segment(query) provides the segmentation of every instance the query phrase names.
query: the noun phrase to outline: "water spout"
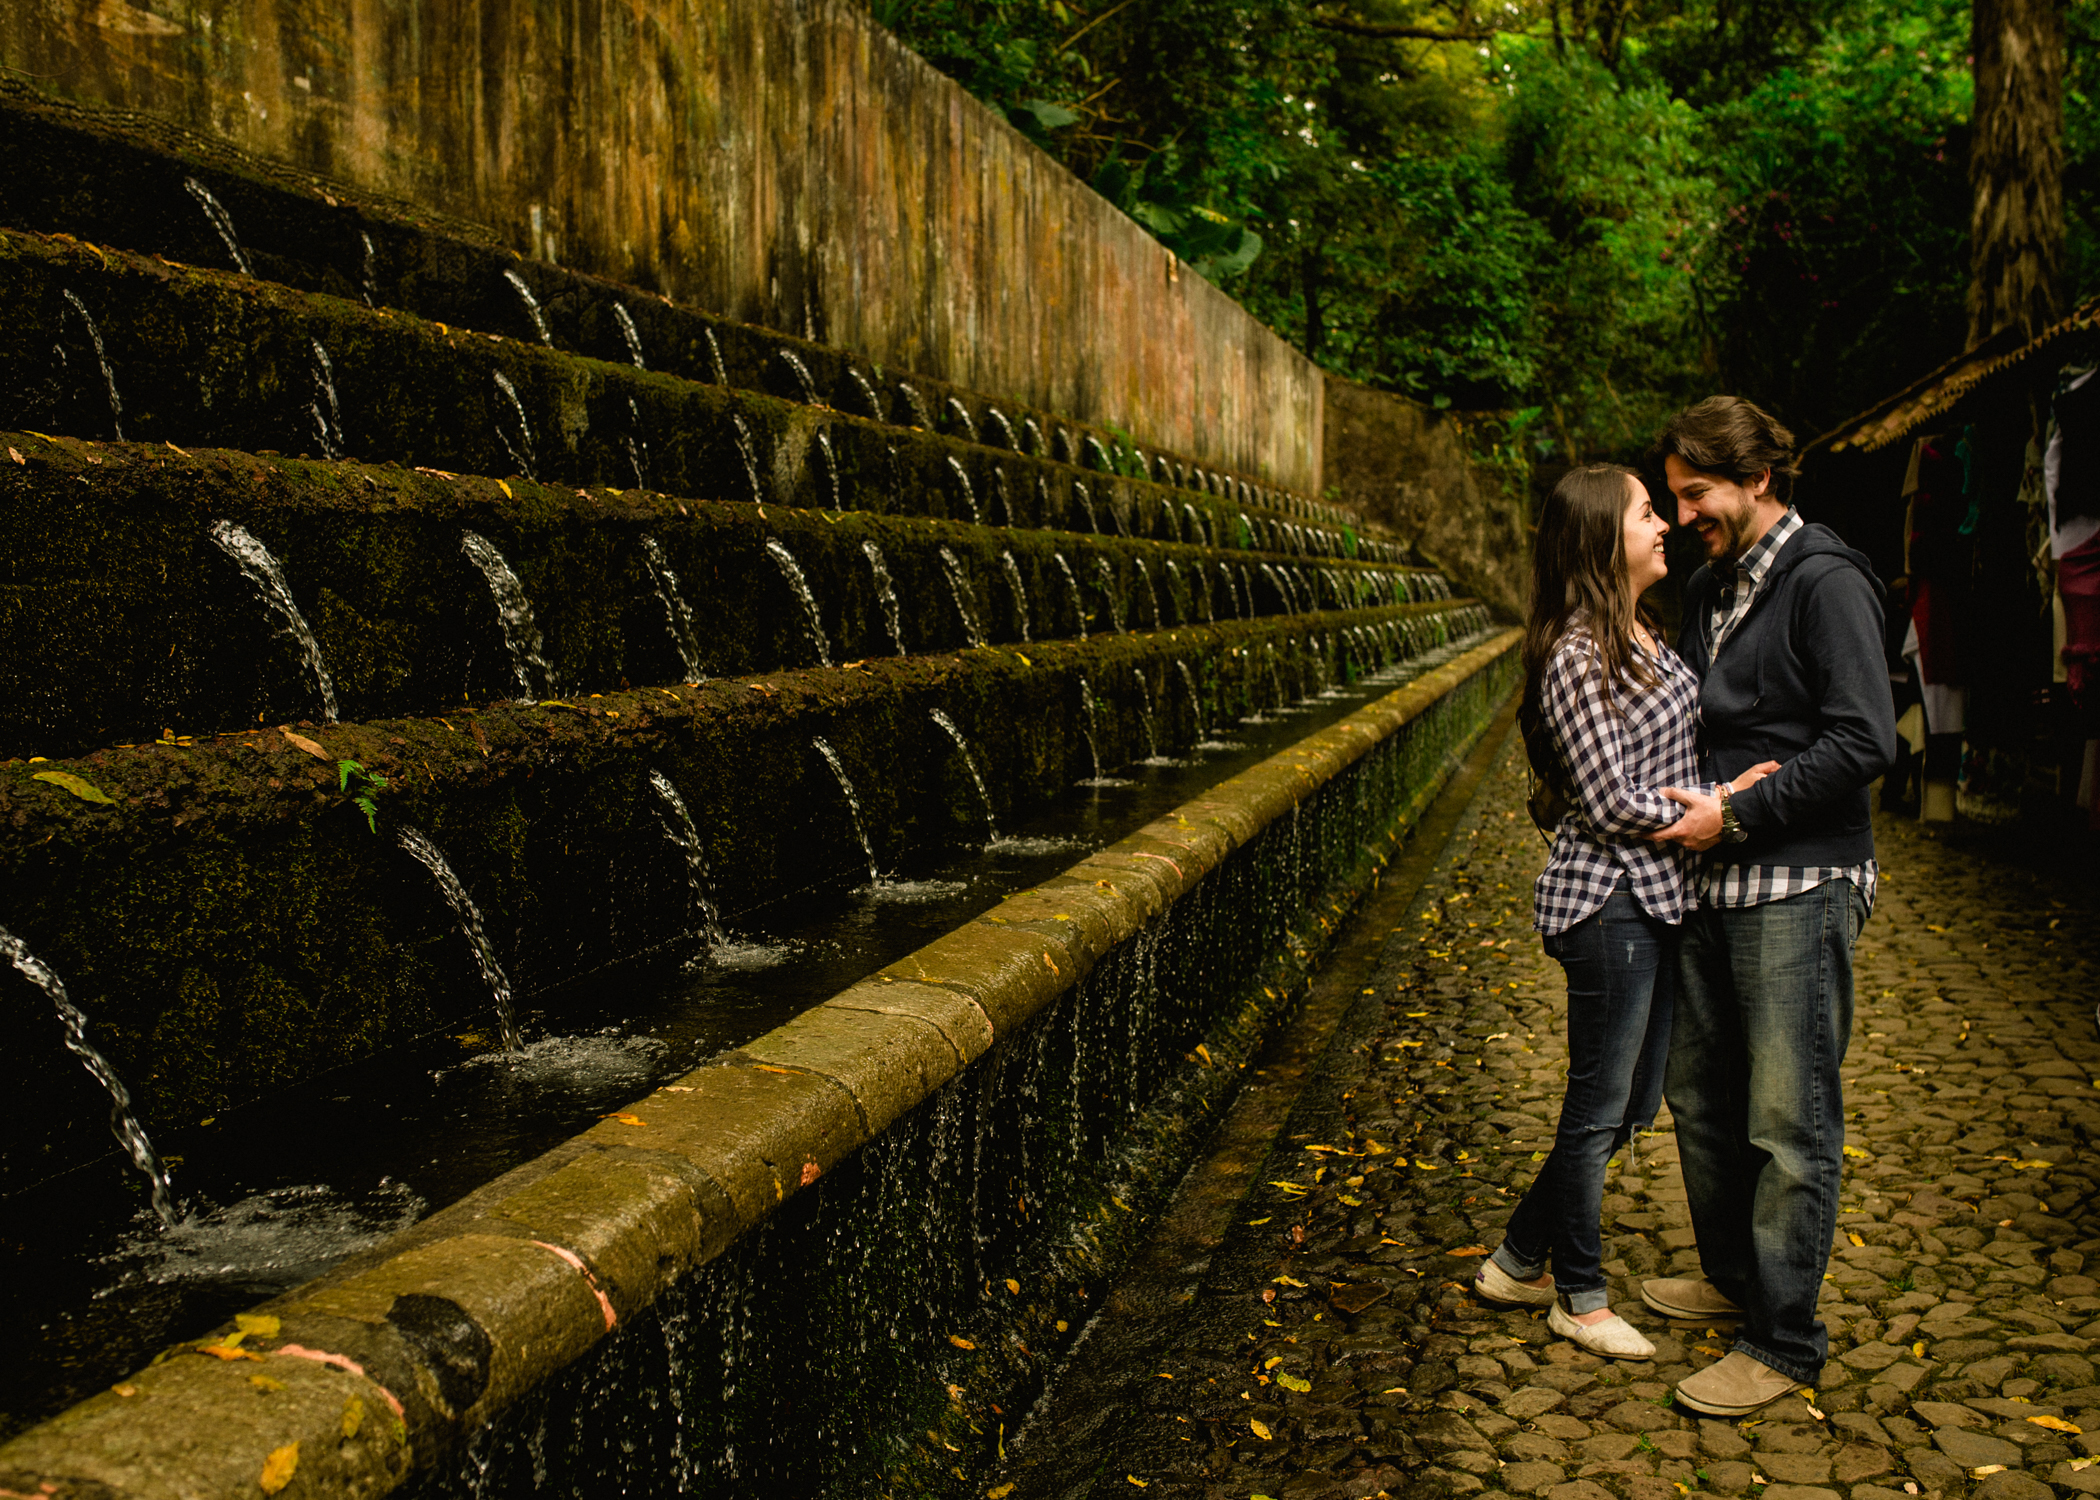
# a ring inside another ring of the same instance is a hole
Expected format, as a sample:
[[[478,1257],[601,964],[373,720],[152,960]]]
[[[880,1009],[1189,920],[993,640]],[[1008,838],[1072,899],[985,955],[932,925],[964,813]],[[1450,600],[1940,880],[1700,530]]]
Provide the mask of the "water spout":
[[[95,321],[80,298],[69,288],[63,290],[63,297],[84,324],[95,353],[109,406],[115,438],[119,441],[125,440],[121,419],[122,407],[112,366],[107,354],[102,336]]]
[[[987,422],[994,429],[996,445],[1011,450],[1018,449],[1019,443],[1015,431],[1010,422],[1002,412],[995,407],[988,407],[986,412]]]
[[[1081,588],[1069,563],[1061,552],[1053,553],[1054,561],[1063,574],[1069,586],[1075,610],[1078,637],[1083,643],[1087,638],[1087,612]]]
[[[1203,701],[1192,672],[1186,661],[1175,657],[1174,664],[1189,696],[1196,737],[1200,741],[1207,736],[1208,730],[1206,725]]]
[[[628,348],[631,361],[637,369],[646,369],[641,339],[637,328],[625,305],[616,301],[612,305],[614,319]]]
[[[1140,688],[1140,713],[1148,744],[1148,762],[1156,762],[1160,759],[1149,684],[1142,670],[1134,670],[1133,674]]]
[[[836,452],[827,431],[819,431],[816,436],[816,443],[822,460],[831,509],[841,511],[845,510],[843,478]]]
[[[971,646],[981,648],[987,643],[975,606],[975,590],[965,566],[952,550],[943,545],[938,554],[948,578],[953,598],[966,636]]]
[[[946,407],[960,425],[967,440],[974,444],[979,441],[978,428],[968,409],[958,398],[951,396],[946,400]]]
[[[1031,642],[1031,622],[1026,592],[1021,571],[1012,551],[1002,551],[1001,565],[1013,595],[1015,611],[1021,640],[1025,644]]]
[[[833,665],[817,602],[798,563],[789,549],[776,538],[767,538],[766,547],[802,609],[807,635],[822,665],[827,668]]]
[[[294,640],[323,707],[324,722],[335,723],[338,716],[337,699],[320,647],[290,591],[278,561],[262,542],[234,521],[223,519],[211,523],[211,540],[234,561],[255,588],[265,605],[276,615],[280,628]]]
[[[848,376],[857,388],[870,416],[876,420],[882,421],[888,418],[880,398],[875,389],[864,374],[856,368],[849,366],[847,370]]]
[[[800,393],[800,400],[805,404],[814,405],[821,404],[819,395],[811,375],[805,364],[793,350],[784,348],[779,351],[779,357],[788,367],[794,377]]]
[[[1162,628],[1164,622],[1161,612],[1160,601],[1149,570],[1143,558],[1133,558],[1133,563],[1145,587],[1146,595],[1150,605],[1152,625],[1155,630]]]
[[[731,385],[725,362],[718,340],[712,327],[703,327],[702,331],[706,346],[712,382],[725,388]]]
[[[504,1051],[515,1052],[520,1048],[511,986],[484,931],[480,913],[438,848],[414,827],[404,827],[397,833],[398,844],[432,874],[473,950],[482,977],[489,989],[497,1011],[499,1040]]]
[[[312,375],[316,394],[309,405],[318,443],[325,458],[332,460],[341,458],[345,450],[339,400],[334,380],[332,362],[325,347],[316,339],[309,339],[313,360]]]
[[[552,691],[552,673],[542,653],[542,640],[523,586],[498,549],[479,534],[466,530],[462,536],[462,551],[484,576],[492,595],[523,701],[532,701],[538,690],[533,673]]]
[[[916,387],[907,382],[899,382],[898,389],[905,399],[912,419],[910,425],[923,430],[932,431],[935,425],[932,415],[922,395]]]
[[[865,856],[870,882],[880,884],[881,877],[872,846],[865,825],[861,805],[854,787],[837,753],[827,740],[820,736],[813,739],[813,744],[830,766],[839,783],[848,805],[856,835]]]
[[[377,308],[377,253],[375,244],[369,232],[361,231],[362,253],[360,276],[362,294],[368,307]]]
[[[50,1000],[64,1032],[64,1046],[78,1058],[111,1099],[111,1128],[135,1167],[147,1178],[153,1208],[164,1227],[176,1223],[169,1174],[132,1111],[130,1095],[109,1061],[87,1040],[87,1017],[71,1001],[65,986],[56,972],[30,952],[25,943],[0,926],[0,953]]]
[[[904,639],[900,606],[883,552],[873,541],[863,540],[862,549],[870,565],[879,602],[897,655],[902,656],[908,654]]]
[[[1117,577],[1107,558],[1097,556],[1095,560],[1100,586],[1107,595],[1111,621],[1117,633],[1124,633],[1126,629],[1123,604]]]
[[[994,810],[988,790],[962,731],[943,710],[937,708],[931,711],[931,717],[952,739],[963,758],[966,767],[984,808],[989,839],[995,842],[998,838]]]
[[[500,411],[493,425],[500,440],[525,478],[536,481],[533,438],[523,406],[515,387],[505,373],[499,370],[493,373],[494,384],[515,420],[519,437],[515,442],[506,428]]]
[[[692,613],[683,598],[678,578],[669,565],[657,540],[645,535],[641,541],[645,565],[651,577],[654,591],[666,614],[668,627],[686,673],[685,681],[696,684],[705,680]]]
[[[539,342],[544,346],[553,347],[551,333],[542,308],[527,283],[515,269],[506,269],[503,273],[504,279],[513,289],[529,314],[536,331]]]
[[[1103,781],[1103,770],[1098,746],[1096,708],[1095,699],[1088,681],[1082,675],[1078,684],[1083,707],[1086,715],[1083,732],[1090,751],[1093,769],[1093,782]]]
[[[732,414],[732,422],[735,444],[754,503],[762,504],[766,499],[755,442],[749,427],[742,414]]]
[[[956,480],[973,524],[982,524],[982,518],[968,472],[956,456],[948,455],[946,461],[950,471]]]
[[[995,468],[993,472],[993,491],[996,514],[1001,518],[999,523],[1010,528],[1019,525],[1014,511],[1008,477],[1003,468]]]
[[[1100,529],[1090,491],[1083,482],[1076,480],[1073,483],[1073,494],[1086,515],[1087,529],[1090,533],[1098,533]]]
[[[1033,417],[1026,417],[1023,422],[1021,450],[1032,456],[1043,457],[1045,446],[1044,436],[1040,426]]]
[[[627,400],[630,416],[630,426],[628,431],[622,435],[637,489],[648,489],[647,443],[641,432],[642,425],[637,402],[631,397]]]
[[[229,214],[211,192],[193,176],[185,179],[184,187],[197,202],[221,240],[239,271],[246,276],[254,276],[250,260],[239,241]]]
[[[725,940],[717,908],[712,897],[711,880],[699,834],[686,804],[673,784],[662,772],[651,769],[649,780],[660,801],[659,816],[666,833],[679,848],[686,862],[692,907],[699,920],[701,933],[711,947],[720,947]]]

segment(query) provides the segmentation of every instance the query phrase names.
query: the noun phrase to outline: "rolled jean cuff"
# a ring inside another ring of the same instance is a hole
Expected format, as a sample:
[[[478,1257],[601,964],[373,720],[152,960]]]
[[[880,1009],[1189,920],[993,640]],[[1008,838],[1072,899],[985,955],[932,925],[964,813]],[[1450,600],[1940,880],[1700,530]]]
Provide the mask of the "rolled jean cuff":
[[[1575,1290],[1560,1289],[1558,1294],[1560,1303],[1565,1312],[1576,1315],[1585,1314],[1607,1308],[1609,1304],[1609,1289],[1605,1286]]]
[[[1734,1350],[1745,1354],[1792,1380],[1811,1386],[1818,1382],[1822,1367],[1820,1363],[1813,1367],[1803,1366],[1769,1351],[1746,1339],[1738,1338],[1733,1345]]]
[[[1534,1261],[1525,1261],[1513,1248],[1507,1239],[1489,1256],[1506,1274],[1518,1281],[1531,1281],[1542,1275],[1546,1268],[1546,1259],[1543,1255]]]

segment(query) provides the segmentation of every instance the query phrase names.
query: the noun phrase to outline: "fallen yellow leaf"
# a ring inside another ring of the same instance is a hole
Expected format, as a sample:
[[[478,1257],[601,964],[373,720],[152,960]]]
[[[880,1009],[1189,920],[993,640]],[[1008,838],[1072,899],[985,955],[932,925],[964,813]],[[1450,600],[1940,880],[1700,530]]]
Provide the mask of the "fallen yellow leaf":
[[[1304,1379],[1286,1374],[1281,1374],[1276,1377],[1276,1383],[1286,1389],[1296,1392],[1305,1393],[1311,1390],[1311,1383]]]
[[[1848,1231],[1846,1237],[1851,1244],[1856,1247],[1863,1247],[1865,1243],[1862,1237],[1857,1233]]]
[[[1142,1488],[1149,1487],[1151,1481],[1139,1479],[1134,1475],[1125,1474],[1127,1482],[1134,1486]]]
[[[1256,1437],[1266,1442],[1273,1440],[1271,1431],[1264,1423],[1257,1419],[1250,1419],[1249,1424],[1250,1429]]]
[[[2062,1418],[2049,1415],[2037,1415],[2025,1419],[2028,1423],[2053,1431],[2076,1435],[2081,1434],[2083,1429],[2077,1425]]]
[[[985,1500],[1005,1500],[1006,1496],[1010,1495],[1016,1487],[1014,1483],[1010,1483],[993,1488],[986,1492]]]
[[[1019,1295],[1021,1290],[1021,1285],[1017,1279],[1009,1278],[1004,1282],[1011,1295]]]
[[[295,747],[319,758],[326,759],[330,758],[327,751],[317,742],[312,739],[294,732],[285,726],[280,726],[280,733]]]
[[[261,1362],[261,1356],[237,1347],[233,1341],[241,1336],[237,1334],[229,1336],[227,1340],[217,1343],[203,1343],[195,1346],[197,1351],[227,1361],[243,1359]]]
[[[259,1479],[259,1486],[265,1494],[273,1495],[285,1489],[291,1481],[298,1463],[298,1443],[295,1441],[272,1451],[265,1460]]]
[[[1283,1361],[1284,1356],[1280,1355],[1276,1355],[1271,1357],[1263,1363],[1262,1369],[1267,1370],[1272,1369]]]
[[[965,1350],[973,1350],[977,1347],[973,1342],[960,1336],[951,1334],[948,1340],[957,1348]]]
[[[348,1439],[356,1436],[362,1425],[364,1418],[364,1406],[361,1398],[353,1395],[347,1399],[340,1420],[340,1430],[343,1438]]]
[[[630,1113],[622,1112],[616,1112],[602,1116],[602,1118],[612,1119],[629,1126],[636,1127],[645,1127],[647,1122]]]
[[[1296,1288],[1305,1288],[1308,1284],[1285,1274],[1281,1274],[1274,1279],[1276,1282]]]
[[[283,1382],[262,1374],[253,1374],[248,1377],[250,1385],[260,1391],[269,1392],[283,1391],[286,1387]]]
[[[1925,1341],[1921,1340],[1913,1343],[1911,1350],[1914,1357],[1922,1358],[1926,1351],[1927,1346]]]
[[[117,800],[84,779],[72,773],[61,771],[34,772],[32,779],[48,783],[67,791],[79,799],[101,804],[112,805]]]
[[[1862,1148],[1848,1144],[1841,1148],[1845,1156],[1861,1159],[1871,1159],[1871,1154]]]
[[[128,1383],[121,1383],[111,1387],[115,1394],[125,1398],[135,1397],[137,1393],[137,1387]]]
[[[234,1319],[242,1335],[263,1338],[272,1338],[278,1335],[281,1325],[278,1317],[267,1314],[240,1313]]]

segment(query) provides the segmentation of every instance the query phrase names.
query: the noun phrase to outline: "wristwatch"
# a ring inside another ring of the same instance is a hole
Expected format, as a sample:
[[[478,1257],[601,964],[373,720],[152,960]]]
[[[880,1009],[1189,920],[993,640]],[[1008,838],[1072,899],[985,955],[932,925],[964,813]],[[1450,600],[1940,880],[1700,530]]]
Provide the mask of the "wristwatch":
[[[1748,832],[1741,826],[1732,802],[1732,785],[1725,781],[1718,784],[1718,794],[1721,816],[1721,827],[1720,838],[1722,842],[1735,843],[1745,841]]]

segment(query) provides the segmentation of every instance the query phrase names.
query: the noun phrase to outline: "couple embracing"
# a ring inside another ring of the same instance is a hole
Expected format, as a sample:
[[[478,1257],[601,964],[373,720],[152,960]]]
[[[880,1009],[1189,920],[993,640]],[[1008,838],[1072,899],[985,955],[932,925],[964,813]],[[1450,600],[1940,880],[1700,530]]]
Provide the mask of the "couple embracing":
[[[1499,1305],[1548,1306],[1552,1330],[1597,1355],[1652,1358],[1654,1346],[1609,1308],[1599,1220],[1608,1160],[1669,1101],[1703,1276],[1645,1281],[1642,1301],[1665,1317],[1738,1324],[1733,1351],[1678,1384],[1678,1402],[1699,1413],[1738,1418],[1816,1380],[1827,1355],[1827,1332],[1815,1313],[1837,1220],[1845,1127],[1840,1072],[1853,1021],[1853,945],[1872,908],[1877,875],[1867,787],[1893,762],[1897,735],[1882,651],[1881,591],[1865,558],[1791,508],[1792,435],[1752,402],[1717,396],[1674,416],[1657,442],[1677,520],[1702,540],[1708,561],[1689,581],[1676,651],[1659,640],[1641,596],[1665,576],[1665,519],[1634,472],[1604,465],[1571,471],[1557,484],[1539,519],[1525,659],[1524,735],[1535,774],[1561,808],[1535,896],[1536,928],[1567,976],[1569,1077],[1554,1147],[1474,1282],[1480,1296]]]

